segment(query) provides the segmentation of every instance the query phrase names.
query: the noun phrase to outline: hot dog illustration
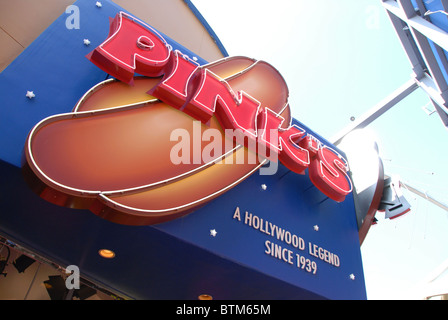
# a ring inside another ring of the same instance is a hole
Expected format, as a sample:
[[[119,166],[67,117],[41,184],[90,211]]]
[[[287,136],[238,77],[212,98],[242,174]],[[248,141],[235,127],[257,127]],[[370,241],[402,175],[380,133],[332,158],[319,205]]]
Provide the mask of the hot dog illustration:
[[[42,120],[31,130],[25,146],[26,170],[39,187],[37,191],[44,199],[65,206],[88,209],[100,216],[114,222],[131,225],[143,225],[160,223],[175,219],[191,212],[227,191],[254,173],[268,161],[279,161],[294,172],[301,173],[308,168],[311,181],[325,194],[336,201],[342,201],[351,190],[347,162],[334,150],[324,145],[297,125],[293,125],[288,100],[289,91],[284,79],[276,69],[268,63],[245,57],[230,57],[201,66],[179,51],[173,51],[163,38],[151,27],[124,13],[120,13],[112,22],[108,39],[88,56],[91,61],[114,77],[97,85],[85,94],[70,113],[55,115]],[[179,156],[180,151],[183,161],[173,161],[173,156]]]

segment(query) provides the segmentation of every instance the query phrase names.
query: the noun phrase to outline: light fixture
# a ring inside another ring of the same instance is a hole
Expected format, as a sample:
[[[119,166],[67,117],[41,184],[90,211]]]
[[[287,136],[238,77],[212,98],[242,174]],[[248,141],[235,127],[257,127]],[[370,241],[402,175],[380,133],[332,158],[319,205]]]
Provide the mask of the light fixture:
[[[16,259],[13,263],[14,267],[18,270],[19,273],[23,273],[27,268],[35,262],[35,260],[25,255],[21,255],[20,257]]]
[[[48,276],[49,280],[44,281],[44,285],[51,300],[71,300],[75,297],[81,300],[85,300],[95,294],[96,294],[96,290],[91,288],[87,285],[81,284],[80,288],[75,290],[71,291],[66,287],[66,283],[63,277],[59,275],[55,276]]]
[[[58,276],[48,276],[49,280],[44,281],[44,284],[48,294],[49,295],[51,300],[65,300],[67,296],[68,292],[68,289],[66,288],[65,281],[61,276],[57,275]]]
[[[210,295],[206,294],[202,294],[198,296],[198,299],[201,300],[213,300],[213,297]]]
[[[100,256],[107,259],[111,259],[115,257],[115,252],[111,250],[107,249],[100,249],[98,252]]]

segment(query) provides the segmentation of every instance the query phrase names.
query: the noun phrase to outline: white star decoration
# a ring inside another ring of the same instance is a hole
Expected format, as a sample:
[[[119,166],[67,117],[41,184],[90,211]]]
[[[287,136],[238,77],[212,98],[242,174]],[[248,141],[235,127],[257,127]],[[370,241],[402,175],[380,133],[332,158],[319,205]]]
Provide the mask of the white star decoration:
[[[84,45],[88,46],[89,44],[90,46],[90,41],[88,39],[84,39],[83,41]]]
[[[355,275],[354,274],[350,274],[350,278],[351,280],[355,280]]]
[[[35,97],[35,95],[33,91],[27,91],[26,96],[27,98],[31,99]]]
[[[218,232],[214,229],[210,230],[210,235],[214,237],[216,237],[217,233]]]
[[[100,8],[102,7],[102,3],[98,1],[97,0],[96,5],[99,9]]]
[[[315,231],[319,231],[319,227],[320,226],[316,225],[313,227]]]

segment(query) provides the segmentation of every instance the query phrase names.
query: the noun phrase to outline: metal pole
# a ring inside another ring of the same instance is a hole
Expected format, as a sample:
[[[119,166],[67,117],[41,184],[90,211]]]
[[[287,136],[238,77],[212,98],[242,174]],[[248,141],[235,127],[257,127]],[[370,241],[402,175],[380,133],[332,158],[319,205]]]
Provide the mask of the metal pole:
[[[425,192],[423,192],[407,184],[400,180],[399,179],[399,183],[403,186],[408,190],[413,193],[434,204],[444,210],[448,212],[448,206],[445,204],[433,198]],[[390,177],[390,176],[385,174],[384,177],[386,179]]]
[[[426,193],[423,192],[416,189],[401,181],[400,182],[406,189],[423,198],[434,204],[444,210],[448,212],[448,206],[433,198]]]
[[[347,135],[347,134],[354,130],[364,128],[383,114],[402,100],[418,88],[418,85],[414,79],[411,79],[408,81],[385,99],[364,114],[358,119],[348,126],[342,130],[329,141],[336,145]]]

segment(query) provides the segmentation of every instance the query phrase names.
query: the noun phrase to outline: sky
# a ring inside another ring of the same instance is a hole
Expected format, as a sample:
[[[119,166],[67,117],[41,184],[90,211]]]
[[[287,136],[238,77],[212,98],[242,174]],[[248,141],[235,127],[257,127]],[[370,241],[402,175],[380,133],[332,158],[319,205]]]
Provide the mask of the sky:
[[[346,0],[342,1],[326,0],[278,0],[274,1],[258,0],[192,0],[195,5],[215,32],[230,55],[242,55],[266,61],[278,69],[285,79],[290,91],[290,106],[294,117],[328,140],[351,123],[351,117],[357,118],[388,96],[411,78],[411,67],[380,0]],[[411,205],[411,212],[394,220],[380,219],[377,225],[372,226],[361,248],[368,299],[421,299],[429,288],[426,284],[428,276],[448,259],[448,213],[403,187],[402,192]],[[448,130],[444,127],[437,114],[427,115],[421,107],[432,109],[427,94],[419,88],[367,127],[376,139],[386,174],[399,176],[400,180],[444,203],[448,204],[448,173],[444,166],[448,161]],[[448,277],[446,272],[430,285],[441,285],[448,293]]]

